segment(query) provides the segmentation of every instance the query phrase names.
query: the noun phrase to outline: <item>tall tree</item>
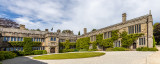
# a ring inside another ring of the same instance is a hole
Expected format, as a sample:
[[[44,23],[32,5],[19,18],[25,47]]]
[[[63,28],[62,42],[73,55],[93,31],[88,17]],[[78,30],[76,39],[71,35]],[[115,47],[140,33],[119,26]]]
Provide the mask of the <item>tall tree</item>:
[[[80,35],[80,31],[79,30],[78,35]]]
[[[158,45],[159,43],[160,45],[160,23],[155,23],[153,27],[154,27],[153,33],[156,41]]]

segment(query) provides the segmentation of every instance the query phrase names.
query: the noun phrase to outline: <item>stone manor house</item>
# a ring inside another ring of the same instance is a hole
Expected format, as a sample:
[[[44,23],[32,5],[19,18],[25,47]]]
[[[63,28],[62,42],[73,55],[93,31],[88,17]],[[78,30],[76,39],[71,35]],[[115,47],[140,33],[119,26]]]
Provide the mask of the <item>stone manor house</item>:
[[[103,39],[106,39],[112,37],[111,35],[111,31],[114,30],[119,30],[120,33],[124,31],[128,32],[128,34],[139,33],[144,33],[144,35],[143,36],[138,38],[130,47],[131,49],[135,49],[139,47],[147,47],[152,48],[153,46],[153,21],[151,11],[149,14],[135,18],[130,20],[126,20],[126,13],[123,13],[122,16],[122,22],[117,24],[102,28],[95,31],[92,31],[87,33],[87,28],[84,28],[84,34],[82,35],[74,35],[73,31],[67,30],[63,30],[61,33],[61,30],[57,30],[57,32],[49,32],[48,29],[45,29],[45,31],[36,31],[26,30],[25,25],[20,25],[19,28],[6,28],[2,26],[0,26],[0,45],[1,51],[8,51],[19,50],[23,50],[23,47],[6,47],[4,48],[5,43],[2,44],[2,42],[6,41],[10,42],[11,41],[23,41],[23,38],[26,37],[31,37],[32,39],[32,41],[38,42],[42,42],[42,46],[40,47],[32,47],[36,50],[47,50],[48,53],[58,53],[60,48],[59,45],[60,42],[65,42],[65,40],[69,40],[71,42],[75,42],[76,44],[76,40],[80,38],[86,37],[90,37],[90,41],[95,41],[96,39],[96,35],[99,34],[103,34]],[[112,44],[114,44],[114,47],[120,47],[121,45],[121,38],[120,38]],[[99,49],[103,49],[98,46],[97,47]]]

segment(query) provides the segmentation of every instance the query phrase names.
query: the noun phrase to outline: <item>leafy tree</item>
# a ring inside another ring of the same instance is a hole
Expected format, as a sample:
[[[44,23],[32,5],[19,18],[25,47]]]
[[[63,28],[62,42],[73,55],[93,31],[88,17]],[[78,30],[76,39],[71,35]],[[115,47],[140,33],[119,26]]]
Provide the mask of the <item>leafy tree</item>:
[[[158,23],[154,23],[153,28],[153,29],[160,23],[156,22]]]
[[[80,31],[79,30],[78,35],[80,35]]]
[[[156,47],[156,43],[157,43],[155,40],[154,35],[153,38],[153,47]]]
[[[39,28],[35,30],[37,31],[42,31],[39,29]]]
[[[155,40],[157,43],[158,44],[160,44],[160,23],[155,23],[153,27],[154,27],[153,34],[154,34]]]
[[[96,31],[96,29],[92,29],[92,31]]]

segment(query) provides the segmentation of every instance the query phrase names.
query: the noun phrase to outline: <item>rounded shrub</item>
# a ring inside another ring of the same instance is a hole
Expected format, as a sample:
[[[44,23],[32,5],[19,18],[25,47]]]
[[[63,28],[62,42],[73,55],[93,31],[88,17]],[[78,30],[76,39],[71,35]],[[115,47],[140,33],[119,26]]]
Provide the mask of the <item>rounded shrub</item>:
[[[8,51],[0,51],[0,60],[10,59],[16,57],[17,55],[18,54]]]

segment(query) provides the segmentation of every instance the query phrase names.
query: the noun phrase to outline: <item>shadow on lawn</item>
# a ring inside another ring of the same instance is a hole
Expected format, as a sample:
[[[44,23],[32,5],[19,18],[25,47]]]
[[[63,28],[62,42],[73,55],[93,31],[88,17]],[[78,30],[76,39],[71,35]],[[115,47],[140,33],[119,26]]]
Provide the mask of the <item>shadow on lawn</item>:
[[[21,56],[22,57],[18,57],[11,59],[4,60],[3,59],[2,64],[49,64],[44,62],[43,62],[31,59],[30,58]]]

